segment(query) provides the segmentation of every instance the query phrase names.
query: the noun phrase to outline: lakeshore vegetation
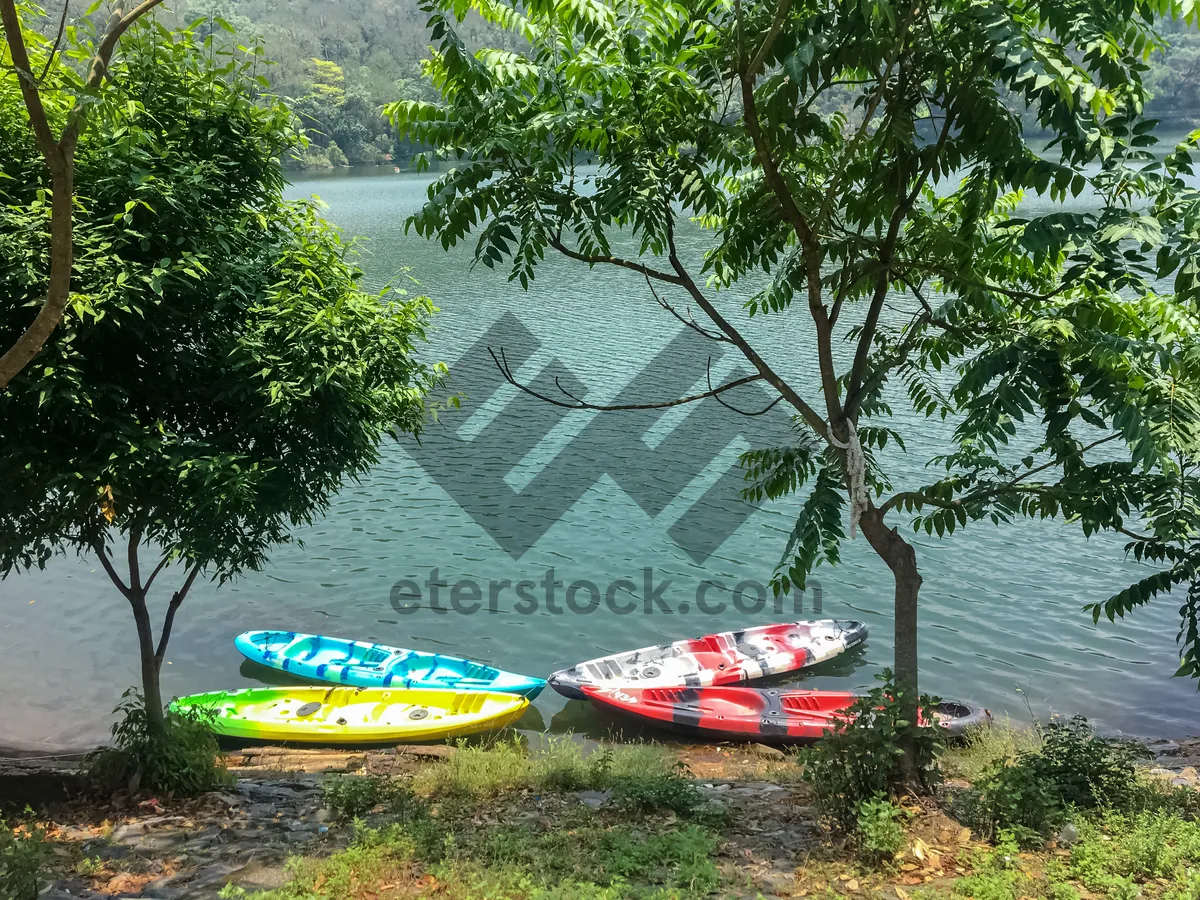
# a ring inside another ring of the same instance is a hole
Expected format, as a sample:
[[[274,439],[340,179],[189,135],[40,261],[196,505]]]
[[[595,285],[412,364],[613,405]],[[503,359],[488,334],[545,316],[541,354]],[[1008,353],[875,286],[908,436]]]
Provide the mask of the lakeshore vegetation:
[[[1087,533],[1116,532],[1155,573],[1091,607],[1115,619],[1179,587],[1183,676],[1200,676],[1200,200],[1194,167],[1200,132],[1160,148],[1155,103],[1187,117],[1196,99],[1162,69],[1192,41],[1197,12],[1190,0],[927,0],[783,0],[762,4],[657,0],[427,0],[418,17],[429,51],[334,32],[349,17],[418,16],[409,6],[297,4],[293,54],[280,50],[282,5],[212,2],[159,11],[157,0],[68,21],[16,0],[0,0],[5,35],[0,94],[0,475],[10,490],[0,528],[0,575],[37,568],[62,551],[95,556],[133,612],[142,682],[92,773],[128,789],[190,794],[226,781],[204,723],[165,713],[158,679],[173,623],[198,578],[223,582],[255,568],[374,463],[389,434],[421,432],[445,370],[418,355],[434,308],[429,299],[363,290],[352,250],[310,203],[284,200],[284,167],[378,161],[419,149],[448,164],[407,226],[447,248],[471,240],[476,260],[527,288],[547,254],[635,275],[661,308],[710,341],[733,346],[794,417],[794,442],[742,457],[751,498],[804,497],[773,584],[798,587],[860,530],[894,584],[895,662],[853,720],[801,756],[801,781],[838,874],[897,871],[890,895],[905,900],[911,821],[926,802],[982,840],[954,879],[923,896],[1185,898],[1197,892],[1197,801],[1144,775],[1133,747],[1097,738],[1083,722],[1056,723],[999,749],[984,736],[970,783],[946,793],[947,756],[920,690],[917,630],[922,571],[908,530],[944,535],[1025,517],[1063,519]],[[460,749],[422,782],[348,781],[331,786],[327,803],[338,816],[382,815],[338,855],[302,862],[278,898],[431,893],[467,897],[695,897],[736,892],[715,862],[726,822],[687,776],[656,750],[538,758],[504,747]],[[906,445],[898,405],[954,426],[918,482],[898,484],[882,450]],[[26,831],[0,840],[0,887],[37,895],[40,841]],[[558,805],[549,826],[512,825],[529,797],[581,792],[603,794],[598,808]],[[803,346],[812,385],[791,383],[772,362],[781,347]],[[713,235],[703,259],[684,258],[674,237],[685,217]],[[545,401],[603,413],[612,409],[565,395]],[[747,320],[762,317],[778,339],[751,338]],[[1020,206],[1033,193],[1051,205],[1034,216]],[[903,304],[902,322],[881,316],[886,303]],[[157,626],[150,600],[167,599]]]

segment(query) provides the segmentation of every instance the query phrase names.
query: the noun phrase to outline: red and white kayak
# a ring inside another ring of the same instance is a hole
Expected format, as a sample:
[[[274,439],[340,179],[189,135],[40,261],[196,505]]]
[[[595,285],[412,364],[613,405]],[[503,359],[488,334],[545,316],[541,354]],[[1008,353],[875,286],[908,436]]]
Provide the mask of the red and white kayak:
[[[827,660],[866,640],[868,627],[860,621],[827,619],[759,626],[620,653],[584,662],[552,674],[548,682],[558,692],[573,699],[584,699],[583,687],[701,687],[734,683],[789,672]]]
[[[819,739],[828,730],[848,721],[847,708],[858,698],[854,693],[835,691],[754,688],[731,686],[692,688],[599,688],[584,686],[583,693],[597,707],[691,736],[721,740],[746,740],[758,742],[801,742]],[[961,734],[970,728],[987,724],[992,717],[988,710],[948,701],[941,704],[937,713],[938,722],[952,734]]]

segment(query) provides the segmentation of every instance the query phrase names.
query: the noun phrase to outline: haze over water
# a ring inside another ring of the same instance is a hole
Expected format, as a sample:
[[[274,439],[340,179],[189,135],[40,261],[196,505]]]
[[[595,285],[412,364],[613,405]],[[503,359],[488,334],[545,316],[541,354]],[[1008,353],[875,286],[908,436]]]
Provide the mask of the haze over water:
[[[389,443],[382,463],[366,480],[345,487],[324,519],[299,533],[305,544],[277,549],[268,568],[224,587],[199,583],[179,612],[163,676],[165,696],[257,684],[264,673],[243,667],[231,639],[243,629],[280,628],[366,639],[475,658],[534,676],[601,654],[752,624],[793,618],[790,600],[781,612],[702,614],[694,608],[695,592],[702,580],[767,582],[785,544],[800,501],[794,498],[759,509],[702,562],[677,542],[680,522],[750,444],[687,409],[590,425],[594,417],[627,414],[551,411],[507,386],[492,396],[467,396],[462,413],[447,420],[461,438],[506,433],[523,448],[504,480],[514,493],[526,489],[564,453],[581,455],[606,473],[570,487],[580,498],[563,513],[543,490],[525,493],[545,506],[492,512],[537,522],[538,540],[522,553],[509,552],[450,496],[495,459],[450,456],[417,463],[406,449]],[[1124,558],[1122,538],[1084,538],[1076,527],[1021,520],[1006,527],[977,523],[947,539],[914,536],[925,582],[921,594],[922,688],[1026,719],[1026,700],[1037,715],[1083,713],[1108,730],[1168,738],[1196,732],[1200,706],[1194,682],[1171,677],[1178,663],[1178,602],[1167,598],[1116,623],[1093,624],[1081,606],[1106,598],[1143,574]],[[329,205],[328,216],[350,234],[363,237],[364,267],[374,288],[409,272],[439,307],[428,355],[453,365],[505,312],[515,316],[537,345],[517,375],[531,381],[545,368],[573,376],[592,402],[613,402],[647,364],[676,339],[683,326],[657,306],[640,277],[546,258],[529,293],[455,252],[403,232],[403,219],[423,201],[428,178],[385,172],[297,180],[292,195],[319,194]],[[93,559],[56,559],[46,571],[0,581],[0,745],[53,749],[91,745],[103,739],[120,692],[137,680],[136,641],[129,608]],[[866,648],[786,682],[831,689],[863,689],[891,658],[891,575],[862,538],[844,543],[842,566],[818,568],[823,617],[862,619],[872,629]],[[551,567],[565,584],[588,579],[603,588],[622,577],[636,584],[636,612],[618,615],[604,605],[590,614],[518,613],[511,589],[500,592],[493,612],[486,610],[489,581],[541,580]],[[484,609],[472,615],[393,609],[391,588],[402,579],[425,583],[435,567],[442,582],[471,579],[482,585]],[[749,324],[777,368],[804,388],[812,385],[815,366],[800,316]],[[947,424],[900,420],[908,453],[889,452],[888,465],[898,490],[932,480],[923,463],[942,448]],[[646,498],[617,477],[649,453],[667,454],[669,464],[697,474],[655,514],[646,513]],[[600,735],[611,724],[547,689],[521,727]],[[643,613],[641,591],[648,567],[672,612]],[[634,387],[648,401],[671,395],[670,376],[637,377]],[[670,435],[688,427],[703,437],[681,451]],[[689,360],[685,382],[702,391],[706,373]],[[712,377],[722,379],[736,364],[718,351]],[[698,229],[681,235],[697,256],[706,238]],[[604,429],[604,446],[580,446],[597,428]],[[726,313],[739,318],[739,295],[722,300]],[[759,420],[746,419],[740,430],[751,436]],[[159,582],[179,581],[169,569]],[[168,598],[158,596],[156,619]]]

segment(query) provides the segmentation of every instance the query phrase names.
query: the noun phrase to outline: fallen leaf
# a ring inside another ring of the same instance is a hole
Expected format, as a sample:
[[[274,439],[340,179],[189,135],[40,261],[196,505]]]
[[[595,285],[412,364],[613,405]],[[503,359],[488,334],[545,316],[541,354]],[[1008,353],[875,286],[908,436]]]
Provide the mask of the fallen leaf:
[[[859,882],[855,879],[851,878],[850,880],[846,882],[846,886],[848,890],[855,891],[859,890]]]
[[[958,843],[964,843],[969,842],[971,835],[971,829],[964,827],[958,832]]]
[[[918,876],[913,876],[909,875],[902,879],[903,884],[911,886],[918,885],[922,883],[922,879]]]
[[[895,885],[894,890],[897,896],[898,900],[911,900],[910,894],[901,887]]]

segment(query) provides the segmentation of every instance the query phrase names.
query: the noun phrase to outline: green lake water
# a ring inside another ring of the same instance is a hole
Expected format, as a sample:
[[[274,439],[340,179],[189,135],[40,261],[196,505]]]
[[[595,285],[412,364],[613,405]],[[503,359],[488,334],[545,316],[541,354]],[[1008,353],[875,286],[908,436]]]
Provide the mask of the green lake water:
[[[362,243],[369,284],[379,288],[391,279],[432,296],[440,308],[428,353],[460,374],[447,389],[464,391],[463,411],[444,418],[421,446],[388,444],[377,471],[343,490],[324,519],[299,534],[304,543],[278,549],[269,568],[222,587],[198,584],[179,613],[163,677],[166,695],[252,685],[270,676],[241,663],[231,639],[243,629],[280,628],[346,636],[467,656],[536,676],[596,655],[750,624],[812,615],[816,594],[757,610],[750,585],[734,608],[731,588],[745,581],[767,582],[795,517],[796,500],[747,511],[729,500],[738,452],[787,428],[780,409],[759,418],[743,418],[710,402],[669,412],[595,413],[553,408],[502,384],[485,350],[502,348],[518,377],[553,395],[559,387],[604,403],[658,400],[704,389],[709,366],[715,383],[747,372],[723,347],[679,336],[684,326],[661,310],[639,277],[547,258],[529,292],[453,253],[403,231],[403,219],[422,203],[428,179],[387,170],[296,180],[293,195],[317,194],[329,205],[328,216]],[[1167,598],[1120,623],[1094,625],[1081,608],[1138,578],[1139,569],[1123,559],[1123,541],[1051,523],[1022,521],[1006,527],[977,524],[948,539],[914,537],[925,581],[920,600],[923,689],[1014,716],[1084,713],[1109,730],[1149,736],[1195,734],[1200,700],[1193,683],[1171,677],[1177,663],[1177,603]],[[52,749],[87,745],[104,737],[118,695],[137,678],[135,634],[127,606],[92,559],[57,559],[46,571],[0,581],[0,745]],[[891,657],[891,578],[861,537],[844,545],[842,566],[819,569],[821,616],[863,619],[872,631],[865,648],[787,682],[826,688],[865,688]],[[803,387],[813,385],[813,356],[800,317],[746,324],[778,369]],[[521,727],[600,736],[612,724],[547,690]],[[898,488],[915,486],[946,425],[900,421],[909,452],[890,452],[887,463]],[[457,581],[459,606],[471,604],[478,584],[481,608],[473,613],[430,609],[427,584],[436,568],[442,606]],[[513,592],[519,581],[541,582],[549,568],[561,584],[549,609],[541,583],[533,589],[537,610]],[[724,584],[725,609],[711,615],[696,608],[697,590],[705,580]],[[770,396],[753,385],[729,394],[731,403],[752,410]],[[565,588],[586,581],[616,599],[589,612],[590,587],[578,585],[566,609]],[[697,229],[680,236],[691,256],[701,253],[705,238]],[[647,576],[661,600],[644,609]],[[737,294],[723,307],[739,318]]]

